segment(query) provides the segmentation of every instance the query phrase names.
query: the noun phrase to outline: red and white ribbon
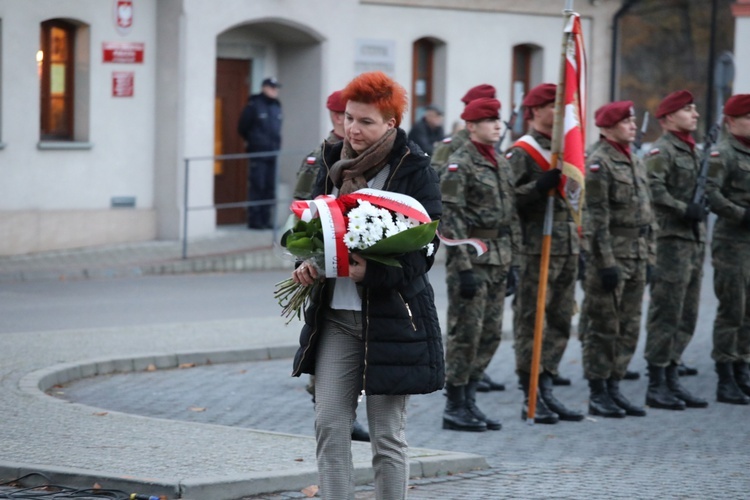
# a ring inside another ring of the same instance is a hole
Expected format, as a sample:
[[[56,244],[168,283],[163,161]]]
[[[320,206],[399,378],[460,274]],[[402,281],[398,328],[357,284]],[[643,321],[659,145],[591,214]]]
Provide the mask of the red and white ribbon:
[[[437,234],[441,242],[447,246],[457,246],[463,244],[467,244],[473,247],[476,251],[478,256],[480,256],[488,250],[487,245],[481,240],[476,238],[458,239],[451,239],[446,237],[442,235],[438,232]]]

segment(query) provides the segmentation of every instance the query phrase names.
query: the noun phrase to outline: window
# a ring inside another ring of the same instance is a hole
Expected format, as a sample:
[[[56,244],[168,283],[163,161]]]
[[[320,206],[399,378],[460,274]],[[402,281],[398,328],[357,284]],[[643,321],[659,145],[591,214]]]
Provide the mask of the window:
[[[535,86],[541,83],[542,50],[540,47],[530,44],[521,44],[513,47],[513,63],[511,88],[512,90],[511,101],[514,108],[527,92]],[[523,134],[525,130],[525,125],[522,115],[516,119],[511,135],[511,140],[515,140]]]
[[[37,55],[41,87],[40,96],[41,122],[40,135],[42,140],[74,140],[74,99],[75,41],[76,27],[68,22],[60,20],[52,20],[41,23],[41,48]]]
[[[431,40],[423,38],[413,43],[413,67],[412,90],[411,120],[413,124],[422,117],[425,107],[433,102],[433,66],[435,46]]]

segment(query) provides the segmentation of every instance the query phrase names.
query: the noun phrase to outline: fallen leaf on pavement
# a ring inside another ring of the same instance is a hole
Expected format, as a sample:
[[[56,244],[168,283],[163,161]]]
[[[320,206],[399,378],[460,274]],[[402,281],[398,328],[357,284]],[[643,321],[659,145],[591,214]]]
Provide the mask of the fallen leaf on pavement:
[[[183,363],[179,365],[178,368],[183,369],[188,368],[192,368],[196,366],[196,364],[194,363]]]
[[[96,412],[92,414],[95,416],[104,416],[108,415],[108,412]]]
[[[156,365],[152,363],[147,366],[146,371],[150,372],[154,371],[158,370],[157,369]]]
[[[202,412],[206,411],[206,408],[204,407],[200,407],[192,406],[188,408],[190,409],[188,410],[195,412]]]
[[[310,498],[314,497],[317,493],[319,489],[317,485],[311,485],[301,490],[301,493],[305,494],[308,498]]]

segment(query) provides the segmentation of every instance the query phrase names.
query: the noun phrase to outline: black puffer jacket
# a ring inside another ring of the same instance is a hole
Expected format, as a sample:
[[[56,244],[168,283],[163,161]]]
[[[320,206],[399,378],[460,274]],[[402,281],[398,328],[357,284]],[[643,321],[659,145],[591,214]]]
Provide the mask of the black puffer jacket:
[[[280,149],[281,141],[282,114],[280,101],[261,93],[251,96],[241,114],[238,124],[238,133],[245,139],[247,152],[275,151]]]
[[[441,332],[434,303],[434,293],[426,274],[434,262],[434,255],[428,258],[423,250],[406,254],[399,258],[402,267],[394,267],[368,261],[362,286],[363,344],[362,361],[364,369],[363,386],[366,394],[416,394],[429,393],[442,388],[444,381],[444,362]],[[408,195],[419,201],[435,221],[442,213],[441,197],[438,180],[427,156],[411,143],[407,141],[405,133],[399,128],[389,163],[391,170],[383,189]],[[305,373],[314,374],[316,352],[322,321],[329,307],[324,301],[328,279],[313,291],[311,303],[305,313],[305,322],[300,337],[300,346],[293,363],[293,377]],[[321,169],[314,195],[330,193],[333,187],[328,174],[329,167],[339,159],[343,143],[332,146],[324,144],[325,169]],[[437,249],[437,237],[434,242]]]

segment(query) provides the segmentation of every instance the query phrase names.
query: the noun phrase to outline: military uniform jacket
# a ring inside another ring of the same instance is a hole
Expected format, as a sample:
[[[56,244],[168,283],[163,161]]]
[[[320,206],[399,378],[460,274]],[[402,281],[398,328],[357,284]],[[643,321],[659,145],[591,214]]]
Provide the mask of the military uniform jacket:
[[[715,238],[739,241],[750,242],[750,232],[744,227],[742,223],[745,212],[750,206],[750,148],[739,142],[734,136],[730,136],[722,141],[711,154],[709,162],[709,175],[707,181],[707,196],[712,209],[719,217],[716,222],[713,234]]]
[[[645,160],[648,173],[657,224],[659,228],[658,237],[668,236],[686,239],[695,240],[692,223],[684,218],[688,204],[691,203],[700,169],[701,158],[698,150],[691,151],[690,146],[670,132],[666,132],[653,145]],[[699,241],[705,241],[705,222],[700,222],[699,227]]]
[[[465,129],[461,129],[452,136],[446,138],[435,148],[432,156],[431,157],[431,165],[438,171],[438,175],[440,175],[442,168],[447,164],[449,157],[463,145],[467,142],[470,142],[469,137],[469,132]]]
[[[512,183],[512,173],[508,164],[502,157],[496,155],[498,166],[496,167],[480,153],[470,140],[449,157],[448,164],[441,173],[441,189],[443,208],[440,230],[445,237],[453,239],[480,238],[488,247],[488,251],[478,257],[475,249],[469,245],[461,245],[448,247],[449,256],[455,264],[458,271],[469,270],[476,264],[509,267],[514,256],[518,254],[517,244],[519,236],[518,222],[514,212],[514,197]],[[483,237],[482,232],[497,230],[497,237],[491,238]]]
[[[646,168],[638,157],[632,154],[628,157],[605,140],[600,140],[599,145],[587,159],[586,186],[587,217],[585,218],[586,232],[591,237],[591,251],[595,263],[603,268],[616,266],[616,258],[633,259],[647,259],[655,265],[655,240],[652,228],[654,218]]]
[[[333,145],[343,140],[331,131],[325,141],[314,150],[303,160],[297,175],[297,180],[294,191],[293,197],[298,200],[306,200],[311,199],[312,191],[320,169],[324,168],[323,155],[324,145]]]
[[[547,201],[547,194],[539,192],[536,188],[536,181],[544,172],[541,166],[522,148],[514,145],[507,152],[505,157],[510,163],[514,177],[516,204],[522,232],[522,249],[523,254],[540,255],[542,246],[543,226]],[[551,255],[566,255],[577,254],[581,251],[577,225],[570,214],[570,210],[561,195],[556,190],[554,205],[554,216],[551,243]],[[551,140],[533,129],[529,134],[543,149],[549,150],[551,146]]]

